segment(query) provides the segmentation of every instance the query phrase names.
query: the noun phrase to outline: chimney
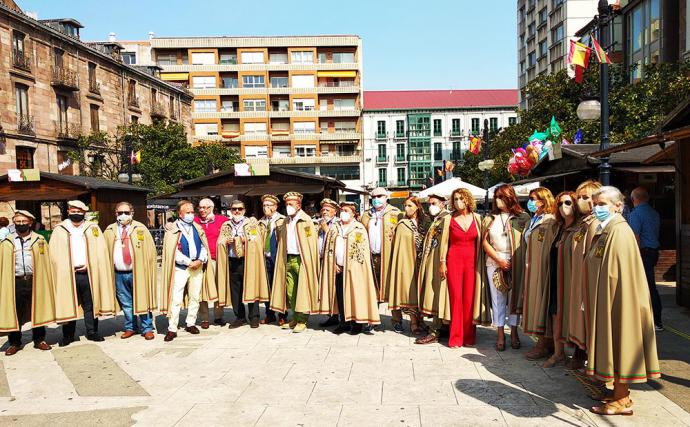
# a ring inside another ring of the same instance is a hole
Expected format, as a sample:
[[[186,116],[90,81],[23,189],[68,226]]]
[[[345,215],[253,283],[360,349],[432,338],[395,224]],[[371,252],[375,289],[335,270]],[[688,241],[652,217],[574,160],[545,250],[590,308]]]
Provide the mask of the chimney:
[[[149,40],[153,39],[155,37],[155,33],[153,31],[149,31],[148,34]]]
[[[110,31],[108,39],[111,42],[115,42],[116,40],[116,33]]]

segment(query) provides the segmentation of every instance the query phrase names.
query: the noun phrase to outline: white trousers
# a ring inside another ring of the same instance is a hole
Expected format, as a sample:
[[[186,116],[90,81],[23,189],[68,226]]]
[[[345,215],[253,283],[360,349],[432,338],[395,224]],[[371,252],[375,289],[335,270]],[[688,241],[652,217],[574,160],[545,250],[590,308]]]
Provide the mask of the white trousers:
[[[498,291],[494,285],[493,280],[493,275],[497,268],[498,267],[487,265],[487,272],[492,301],[492,324],[496,327],[504,327],[506,322],[508,295]],[[517,314],[510,314],[508,317],[508,322],[509,326],[517,326],[519,318]]]
[[[201,267],[195,270],[183,269],[175,267],[172,294],[172,301],[168,316],[169,320],[168,330],[175,333],[178,329],[179,317],[182,305],[184,301],[184,294],[185,288],[187,288],[188,300],[188,309],[186,319],[186,323],[187,327],[195,325],[199,307],[199,303],[203,281],[203,270]]]

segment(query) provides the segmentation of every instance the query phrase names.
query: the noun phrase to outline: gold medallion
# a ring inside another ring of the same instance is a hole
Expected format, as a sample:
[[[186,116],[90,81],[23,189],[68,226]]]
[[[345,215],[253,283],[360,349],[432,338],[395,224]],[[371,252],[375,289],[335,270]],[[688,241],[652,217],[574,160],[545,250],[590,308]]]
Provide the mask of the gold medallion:
[[[98,237],[99,236],[99,232],[98,228],[94,227],[92,229],[92,233],[94,237]]]
[[[537,240],[541,242],[544,241],[545,233],[543,230],[540,230],[537,235]]]
[[[310,237],[312,236],[312,232],[311,227],[306,227],[305,230],[306,237]]]

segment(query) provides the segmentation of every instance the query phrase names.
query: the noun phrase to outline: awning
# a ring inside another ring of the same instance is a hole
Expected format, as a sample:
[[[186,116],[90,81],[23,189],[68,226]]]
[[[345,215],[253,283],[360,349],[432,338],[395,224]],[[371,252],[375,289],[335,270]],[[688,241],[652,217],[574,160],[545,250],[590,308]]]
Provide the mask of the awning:
[[[562,177],[577,174],[584,172],[585,171],[570,171],[568,172],[560,173],[556,174],[532,177],[520,180],[510,183],[513,186],[525,184],[534,182],[538,182],[550,179]]]
[[[178,198],[209,196],[226,196],[230,195],[237,196],[260,196],[267,194],[281,195],[291,191],[298,191],[303,194],[315,194],[324,192],[324,186],[319,184],[300,184],[298,188],[294,183],[287,183],[283,184],[259,185],[249,186],[245,185],[232,187],[200,188],[186,190],[184,189],[169,196],[171,197]]]
[[[162,80],[167,81],[187,81],[189,76],[189,73],[161,73],[160,76]]]
[[[347,188],[342,188],[341,191],[344,192],[356,194],[365,195],[369,195],[369,192],[352,188],[349,188],[345,187]]]
[[[339,78],[343,78],[347,77],[354,78],[356,77],[356,71],[321,71],[317,72],[317,77],[326,77]]]
[[[675,173],[675,166],[671,165],[650,165],[648,166],[625,166],[619,167],[613,166],[612,169],[619,171],[625,172],[636,173]]]

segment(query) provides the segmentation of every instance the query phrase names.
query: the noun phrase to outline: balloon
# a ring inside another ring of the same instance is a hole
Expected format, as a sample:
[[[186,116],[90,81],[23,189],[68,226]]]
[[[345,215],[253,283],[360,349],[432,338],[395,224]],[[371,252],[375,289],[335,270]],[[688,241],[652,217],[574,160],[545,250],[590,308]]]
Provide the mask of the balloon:
[[[524,144],[523,142],[522,148],[524,149],[530,144],[529,142],[525,142]]]
[[[518,168],[517,164],[513,163],[509,163],[507,168],[508,172],[512,175],[517,175],[518,173],[519,168]]]
[[[548,134],[547,132],[539,132],[535,129],[534,133],[529,137],[530,141],[532,142],[536,140],[540,141],[544,141],[547,138]]]
[[[516,164],[516,161],[515,157],[511,157],[508,162],[509,165],[514,164]]]
[[[542,151],[539,155],[538,158],[539,162],[541,160],[548,155],[548,150],[546,150]]]
[[[521,148],[517,148],[515,153],[516,157],[518,154],[525,156],[527,153],[526,154],[526,149]]]
[[[539,154],[535,151],[533,151],[528,157],[529,161],[533,164],[532,165],[536,164],[541,157],[540,156],[545,152],[543,152],[540,154]]]
[[[555,118],[555,116],[552,116],[549,131],[552,136],[557,139],[561,133],[561,129],[558,123]]]

